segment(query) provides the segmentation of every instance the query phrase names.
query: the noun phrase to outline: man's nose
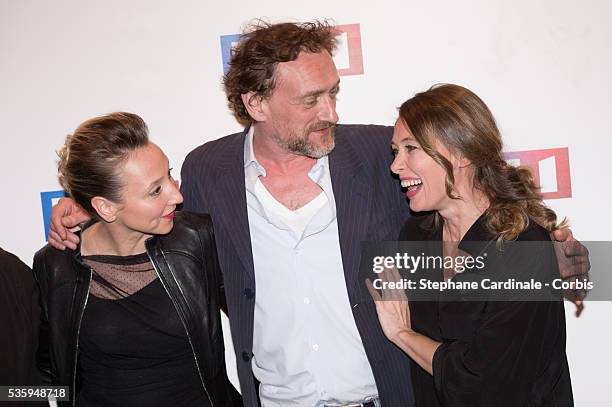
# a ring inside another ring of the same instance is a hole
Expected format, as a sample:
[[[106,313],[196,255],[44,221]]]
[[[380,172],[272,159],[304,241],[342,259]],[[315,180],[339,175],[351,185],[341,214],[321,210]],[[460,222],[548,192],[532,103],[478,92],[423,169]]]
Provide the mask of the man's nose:
[[[338,115],[336,111],[336,101],[335,97],[329,95],[325,95],[327,96],[321,98],[321,106],[319,114],[319,119],[326,122],[337,123],[339,119]]]

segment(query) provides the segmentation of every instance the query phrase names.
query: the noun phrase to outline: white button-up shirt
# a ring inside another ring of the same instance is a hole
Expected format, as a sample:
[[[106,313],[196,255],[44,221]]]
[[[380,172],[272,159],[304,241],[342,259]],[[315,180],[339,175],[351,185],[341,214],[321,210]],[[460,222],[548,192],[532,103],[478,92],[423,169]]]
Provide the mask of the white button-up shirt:
[[[267,175],[264,167],[258,163],[253,151],[253,127],[245,140],[245,178],[249,224],[255,272],[256,288],[252,368],[255,376],[260,382],[260,395],[263,407],[282,406],[319,406],[327,402],[347,402],[358,401],[378,394],[375,382],[350,306],[343,269],[334,197],[327,156],[320,158],[309,172],[308,176],[322,188],[322,194],[296,213],[293,220],[290,211],[284,211],[260,182],[258,177]]]

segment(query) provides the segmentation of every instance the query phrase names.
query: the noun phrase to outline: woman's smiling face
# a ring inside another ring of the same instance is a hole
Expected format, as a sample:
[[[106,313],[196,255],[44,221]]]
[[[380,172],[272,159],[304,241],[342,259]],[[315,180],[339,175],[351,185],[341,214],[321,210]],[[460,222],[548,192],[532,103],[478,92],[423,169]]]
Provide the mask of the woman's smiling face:
[[[417,212],[422,211],[441,210],[446,202],[451,199],[446,192],[446,170],[426,153],[402,120],[398,119],[395,124],[392,141],[392,150],[395,157],[390,167],[392,171],[399,176],[402,187],[406,188],[406,195],[409,199],[411,210]],[[450,155],[447,149],[435,139],[432,144],[436,150],[450,161]]]

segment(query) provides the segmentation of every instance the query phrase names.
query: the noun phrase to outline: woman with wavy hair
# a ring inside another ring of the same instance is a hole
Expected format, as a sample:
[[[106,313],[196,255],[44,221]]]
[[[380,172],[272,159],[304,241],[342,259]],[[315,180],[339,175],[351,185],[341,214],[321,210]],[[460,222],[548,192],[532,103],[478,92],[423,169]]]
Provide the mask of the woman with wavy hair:
[[[516,275],[528,276],[539,268],[553,265],[557,273],[555,255],[551,244],[537,245],[537,241],[550,243],[549,233],[561,227],[554,212],[544,205],[531,173],[527,168],[510,166],[503,158],[501,134],[489,109],[477,95],[461,86],[446,84],[435,86],[402,103],[394,130],[392,148],[395,158],[390,168],[399,178],[414,212],[432,211],[426,215],[412,217],[403,228],[399,240],[442,242],[443,254],[454,256],[486,247],[467,243],[483,243],[492,252],[527,242],[539,248],[537,252],[513,257],[503,252],[504,270],[510,270]],[[544,301],[533,301],[489,297],[467,302],[437,294],[426,301],[403,301],[384,292],[380,294],[370,285],[370,291],[375,299],[380,322],[387,337],[411,357],[413,362],[412,377],[417,406],[573,406],[569,369],[565,352],[565,319],[563,303],[559,297]],[[459,275],[450,267],[440,267],[435,277],[440,281],[462,280],[466,275]]]

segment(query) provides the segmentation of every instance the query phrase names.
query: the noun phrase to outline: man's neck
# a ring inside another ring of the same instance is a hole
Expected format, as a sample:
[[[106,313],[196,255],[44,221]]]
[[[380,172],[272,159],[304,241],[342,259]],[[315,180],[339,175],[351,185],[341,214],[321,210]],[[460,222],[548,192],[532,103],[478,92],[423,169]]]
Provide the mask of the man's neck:
[[[279,175],[292,175],[308,173],[315,164],[317,160],[313,158],[293,153],[278,144],[271,135],[267,134],[264,128],[254,123],[253,150],[258,162],[264,166],[268,174]]]

